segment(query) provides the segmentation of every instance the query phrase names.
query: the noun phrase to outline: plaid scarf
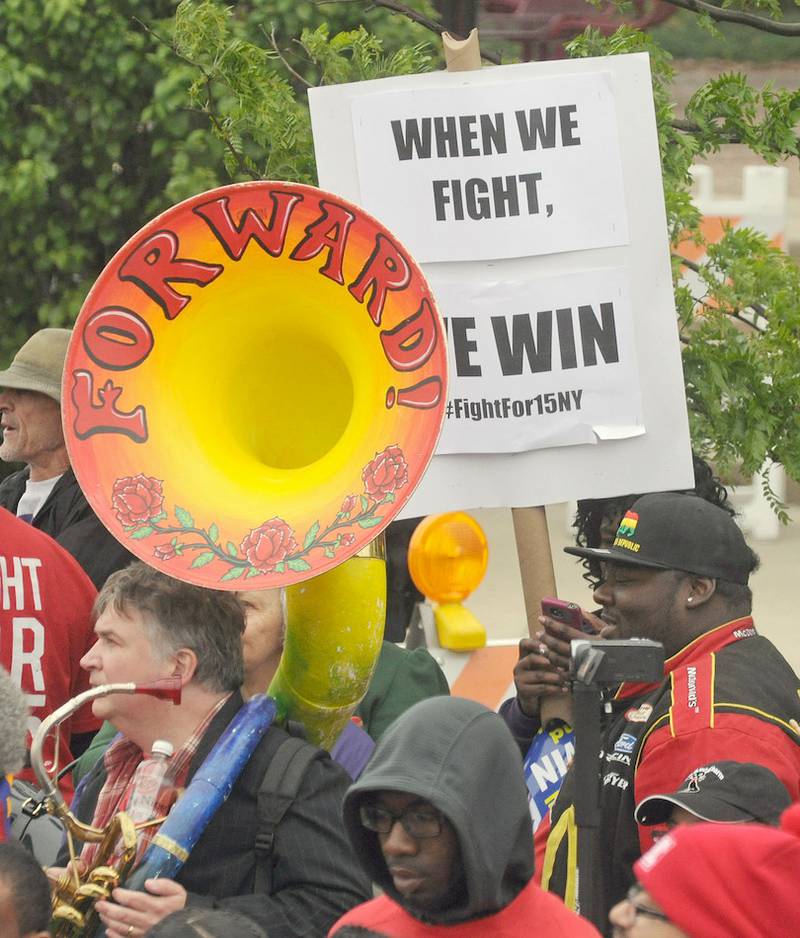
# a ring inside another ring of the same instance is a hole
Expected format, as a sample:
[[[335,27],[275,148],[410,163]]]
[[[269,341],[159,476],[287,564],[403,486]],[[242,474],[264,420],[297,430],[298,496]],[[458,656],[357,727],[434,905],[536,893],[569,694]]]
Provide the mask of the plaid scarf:
[[[119,811],[124,811],[130,799],[136,770],[145,757],[141,748],[124,736],[119,736],[104,753],[106,780],[99,794],[92,822],[93,827],[105,828]],[[154,808],[154,817],[164,820],[186,784],[191,761],[201,740],[212,720],[231,695],[227,693],[210,711],[169,760],[169,770],[171,785],[164,786],[158,795]],[[138,831],[135,863],[139,862],[160,826],[152,824]],[[100,847],[99,843],[85,843],[80,857],[90,869],[94,864]],[[122,852],[120,844],[109,860],[109,865],[117,862]]]

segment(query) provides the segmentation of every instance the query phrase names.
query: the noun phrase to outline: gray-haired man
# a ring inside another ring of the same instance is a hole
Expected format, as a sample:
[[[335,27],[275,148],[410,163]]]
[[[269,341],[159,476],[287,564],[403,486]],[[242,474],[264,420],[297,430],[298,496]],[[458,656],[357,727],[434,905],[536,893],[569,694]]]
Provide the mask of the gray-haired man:
[[[7,369],[0,371],[0,429],[2,433],[0,461],[26,463],[25,468],[7,477],[0,485],[0,505],[54,538],[75,557],[97,587],[101,586],[110,573],[127,565],[133,558],[103,526],[88,504],[71,469],[61,422],[61,378],[72,330],[48,328],[37,332],[22,346]]]
[[[239,689],[243,680],[242,639],[245,614],[233,594],[197,587],[171,578],[139,562],[111,576],[97,599],[96,643],[81,661],[93,685],[132,681],[143,684],[178,675],[183,689],[180,706],[145,695],[109,695],[93,703],[95,716],[111,721],[122,732],[82,783],[75,810],[80,819],[102,827],[128,803],[137,767],[157,739],[168,741],[175,750],[169,761],[175,789],[185,788],[243,703]],[[261,817],[259,793],[271,759],[288,735],[274,726],[267,731],[234,786],[231,795],[213,817],[175,880],[148,879],[145,893],[116,888],[111,901],[96,904],[109,938],[140,936],[172,912],[187,906],[228,908],[260,924],[272,938],[324,935],[339,915],[365,898],[370,889],[349,848],[340,819],[340,805],[350,779],[322,750],[315,750],[298,786],[296,796],[275,829],[268,876],[260,877],[257,843]],[[155,803],[157,817],[169,812],[169,793]],[[91,864],[97,845],[86,844],[80,859]]]

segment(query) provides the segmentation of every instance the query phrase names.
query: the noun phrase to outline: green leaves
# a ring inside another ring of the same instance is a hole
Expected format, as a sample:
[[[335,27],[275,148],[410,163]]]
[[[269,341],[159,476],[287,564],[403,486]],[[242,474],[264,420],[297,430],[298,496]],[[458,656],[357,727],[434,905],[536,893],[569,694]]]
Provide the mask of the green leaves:
[[[276,178],[315,184],[316,172],[307,100],[297,92],[302,87],[362,80],[425,71],[433,66],[432,54],[421,40],[421,28],[397,18],[381,38],[352,19],[364,16],[362,9],[326,7],[323,14],[314,4],[276,2],[281,16],[269,30],[263,27],[264,20],[238,5],[236,16],[213,0],[183,0],[177,8],[174,40],[177,53],[195,69],[194,79],[189,88],[189,99],[195,109],[207,115],[211,132],[223,146],[224,167],[234,181],[251,178]],[[416,3],[432,16],[425,0]],[[286,38],[299,35],[300,39],[289,42]]]
[[[384,42],[377,36],[368,32],[363,25],[355,29],[330,36],[329,24],[323,23],[316,30],[304,29],[299,43],[319,70],[316,84],[324,85],[372,79],[405,74],[414,74],[430,70],[433,62],[429,47],[423,43],[402,47],[388,56],[384,52]]]
[[[319,534],[320,526],[319,521],[315,521],[308,531],[304,539],[303,549],[306,550],[313,544]]]
[[[765,462],[780,461],[794,478],[800,471],[800,448],[797,443],[800,424],[800,305],[800,274],[794,261],[770,243],[764,235],[747,228],[727,230],[719,243],[707,245],[707,257],[696,272],[704,290],[698,306],[691,300],[692,315],[682,315],[681,333],[686,343],[683,358],[692,437],[698,451],[714,458],[719,470],[739,468],[746,474],[755,474]]]
[[[700,154],[714,152],[725,143],[742,143],[771,163],[798,153],[798,140],[794,129],[800,115],[800,92],[786,89],[775,90],[769,82],[759,91],[750,85],[745,75],[738,73],[727,73],[707,82],[695,92],[686,107],[686,119],[696,128],[692,131]]]
[[[169,39],[174,4],[165,0],[93,4],[80,0],[49,0],[45,4],[24,0],[9,0],[3,4],[0,73],[0,240],[7,247],[0,273],[0,316],[5,325],[0,340],[0,364],[5,364],[27,335],[44,325],[70,326],[104,264],[129,236],[172,201],[166,191],[172,183],[179,190],[181,175],[200,176],[193,167],[202,161],[207,181],[216,184],[224,178],[219,147],[205,131],[205,118],[186,109],[187,67],[176,59],[166,43],[160,43],[131,18],[135,14]],[[203,128],[205,140],[201,157],[188,170],[180,166],[179,157],[193,129]]]
[[[176,518],[181,527],[188,529],[194,527],[194,520],[192,515],[185,509],[179,506],[175,506],[174,513]]]
[[[290,559],[286,562],[286,566],[291,570],[295,572],[302,572],[311,569],[310,563],[301,558],[294,559]]]
[[[370,528],[376,526],[381,523],[384,519],[381,517],[378,516],[374,517],[369,517],[361,519],[356,523],[362,528]]]
[[[723,73],[698,88],[681,117],[673,112],[671,88],[674,72],[669,56],[647,36],[625,26],[607,38],[590,29],[567,47],[571,56],[602,55],[647,51],[650,55],[668,225],[675,252],[673,273],[692,441],[696,452],[714,460],[718,470],[753,474],[772,459],[782,463],[791,477],[800,479],[800,279],[796,263],[759,233],[748,229],[728,229],[719,243],[705,245],[707,256],[692,268],[696,284],[691,290],[682,280],[685,273],[680,257],[679,242],[705,243],[700,230],[700,215],[691,200],[689,169],[693,162],[736,140],[774,164],[798,153],[797,123],[800,118],[800,91],[753,87],[741,72]],[[779,14],[778,0],[757,0],[748,6]],[[771,502],[780,515],[778,500]]]
[[[209,551],[204,551],[194,557],[190,565],[191,568],[198,568],[206,566],[214,560],[216,555],[214,551],[208,550]]]

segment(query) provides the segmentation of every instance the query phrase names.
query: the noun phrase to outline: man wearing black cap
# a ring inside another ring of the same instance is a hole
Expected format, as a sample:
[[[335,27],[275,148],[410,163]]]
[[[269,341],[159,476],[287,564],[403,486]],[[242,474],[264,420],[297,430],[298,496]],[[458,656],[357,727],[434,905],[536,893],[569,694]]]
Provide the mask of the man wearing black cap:
[[[656,685],[621,685],[611,702],[602,755],[601,834],[608,862],[605,872],[606,908],[621,900],[633,882],[632,863],[652,842],[652,829],[636,825],[634,806],[649,796],[675,790],[694,768],[732,757],[766,766],[781,780],[794,800],[800,797],[800,683],[789,665],[769,641],[757,634],[751,615],[752,596],[747,583],[758,562],[729,513],[693,495],[662,493],[643,496],[626,513],[610,548],[566,548],[566,552],[603,561],[605,577],[593,594],[602,611],[599,619],[585,615],[597,631],[610,630],[616,638],[647,638],[662,642],[666,650],[665,679]],[[573,779],[570,771],[546,821],[536,830],[537,845],[544,884],[570,901],[576,894]],[[569,640],[587,636],[555,620],[543,619],[542,647],[554,668],[566,670],[569,663]]]
[[[778,826],[781,814],[790,806],[791,800],[785,785],[768,769],[761,765],[725,760],[698,767],[683,782],[677,791],[649,796],[636,806],[635,818],[639,824],[654,827],[654,836],[679,825],[708,822],[725,824],[756,823]]]

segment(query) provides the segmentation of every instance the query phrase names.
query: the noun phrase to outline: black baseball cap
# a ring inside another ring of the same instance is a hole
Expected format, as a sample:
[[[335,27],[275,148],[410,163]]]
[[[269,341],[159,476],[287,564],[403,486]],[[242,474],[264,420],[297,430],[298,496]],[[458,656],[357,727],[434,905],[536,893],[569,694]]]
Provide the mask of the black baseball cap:
[[[758,562],[756,555],[747,545],[740,529],[730,514],[723,509],[697,496],[679,493],[656,493],[642,496],[635,502],[622,519],[611,548],[566,547],[565,552],[576,556],[661,569],[672,569],[746,585]]]
[[[678,791],[670,794],[650,796],[642,800],[635,810],[635,819],[640,824],[649,826],[665,823],[669,818],[674,806],[683,808],[703,821],[726,823],[760,822],[777,826],[781,814],[791,803],[790,792],[771,770],[758,764],[732,761],[721,761],[695,769],[684,781]]]

